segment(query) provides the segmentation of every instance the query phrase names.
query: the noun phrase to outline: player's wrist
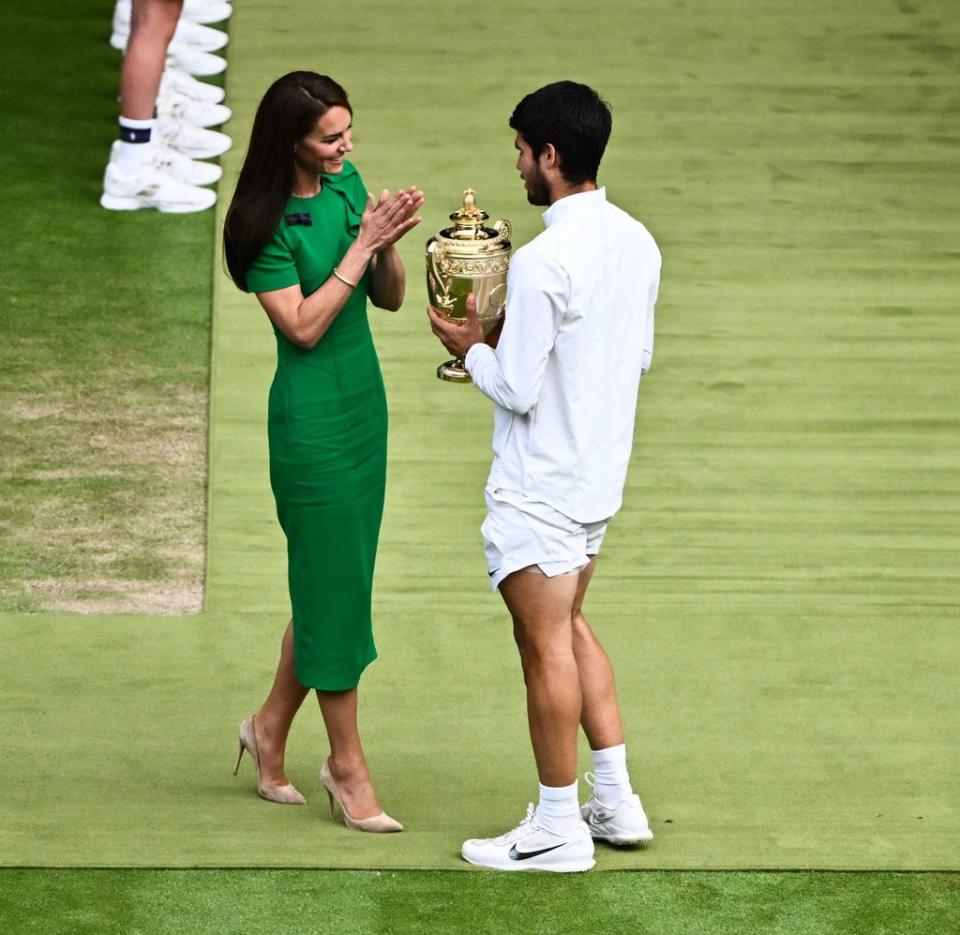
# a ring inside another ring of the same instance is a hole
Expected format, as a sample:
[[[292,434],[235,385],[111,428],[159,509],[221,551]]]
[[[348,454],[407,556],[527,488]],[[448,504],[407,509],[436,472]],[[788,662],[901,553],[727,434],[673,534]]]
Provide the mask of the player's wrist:
[[[467,357],[468,357],[473,349],[485,345],[482,339],[477,341],[472,342],[468,345],[466,347],[461,356],[461,358],[466,362]]]

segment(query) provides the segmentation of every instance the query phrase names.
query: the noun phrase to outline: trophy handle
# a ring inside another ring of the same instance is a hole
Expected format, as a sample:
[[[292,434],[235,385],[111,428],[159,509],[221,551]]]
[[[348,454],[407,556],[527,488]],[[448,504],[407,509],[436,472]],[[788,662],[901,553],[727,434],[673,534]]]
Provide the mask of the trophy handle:
[[[430,259],[431,282],[434,288],[438,305],[442,310],[447,311],[453,307],[454,303],[449,294],[449,281],[445,280],[439,268],[438,261],[438,256],[442,251],[442,247],[434,240],[428,247]]]
[[[494,223],[493,227],[499,234],[499,240],[509,240],[511,237],[512,229],[509,221],[505,219],[500,219]]]

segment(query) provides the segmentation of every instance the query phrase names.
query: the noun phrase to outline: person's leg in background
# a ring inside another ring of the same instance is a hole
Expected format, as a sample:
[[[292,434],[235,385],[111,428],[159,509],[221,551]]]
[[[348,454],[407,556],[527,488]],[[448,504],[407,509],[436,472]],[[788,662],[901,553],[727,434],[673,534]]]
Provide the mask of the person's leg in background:
[[[157,102],[171,41],[181,15],[184,0],[132,0],[130,31],[121,72],[119,138],[113,145],[104,178],[104,191],[100,205],[113,210],[135,210],[139,208],[155,208],[161,211],[181,213],[204,210],[216,202],[216,193],[200,187],[217,181],[221,174],[220,167],[194,161],[190,156],[204,157],[217,155],[229,148],[230,140],[224,134],[183,124],[180,120],[167,121],[162,139],[158,139]],[[229,110],[221,105],[196,105],[219,108],[216,119],[229,118]]]
[[[120,137],[117,158],[118,164],[125,174],[134,174],[146,163],[156,122],[155,115],[156,102],[165,65],[168,46],[173,36],[182,11],[183,0],[134,0],[132,5],[131,30],[121,70],[120,93]]]

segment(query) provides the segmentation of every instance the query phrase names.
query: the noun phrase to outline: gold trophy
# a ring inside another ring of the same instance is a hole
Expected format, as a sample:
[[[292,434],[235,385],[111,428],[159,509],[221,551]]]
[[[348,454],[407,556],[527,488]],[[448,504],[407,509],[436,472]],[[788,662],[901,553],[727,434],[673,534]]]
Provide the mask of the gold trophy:
[[[466,301],[469,294],[474,293],[479,322],[485,336],[500,322],[504,314],[507,274],[511,250],[511,227],[509,221],[502,219],[495,222],[492,228],[483,226],[489,215],[477,207],[474,189],[464,191],[463,207],[449,216],[454,226],[442,230],[428,240],[426,247],[427,285],[430,304],[451,321],[464,321],[467,317]],[[460,358],[442,363],[437,370],[437,377],[444,381],[467,383],[472,382]]]

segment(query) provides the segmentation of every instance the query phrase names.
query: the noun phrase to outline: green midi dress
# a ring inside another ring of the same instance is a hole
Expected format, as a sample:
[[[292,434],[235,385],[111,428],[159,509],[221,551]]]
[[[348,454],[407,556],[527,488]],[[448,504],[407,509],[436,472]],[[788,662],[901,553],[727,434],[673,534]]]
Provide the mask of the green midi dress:
[[[386,467],[387,413],[384,385],[367,318],[368,278],[366,274],[319,342],[311,349],[300,348],[275,327],[278,366],[269,392],[268,429],[271,480],[279,521],[287,539],[289,589],[292,609],[296,677],[306,687],[337,691],[356,687],[363,669],[376,658],[371,619],[372,582],[384,501]],[[252,292],[272,291],[299,283],[305,296],[316,290],[330,275],[356,236],[368,193],[356,168],[345,161],[342,174],[321,177],[321,192],[310,198],[291,197],[277,231],[247,273],[247,289]]]

